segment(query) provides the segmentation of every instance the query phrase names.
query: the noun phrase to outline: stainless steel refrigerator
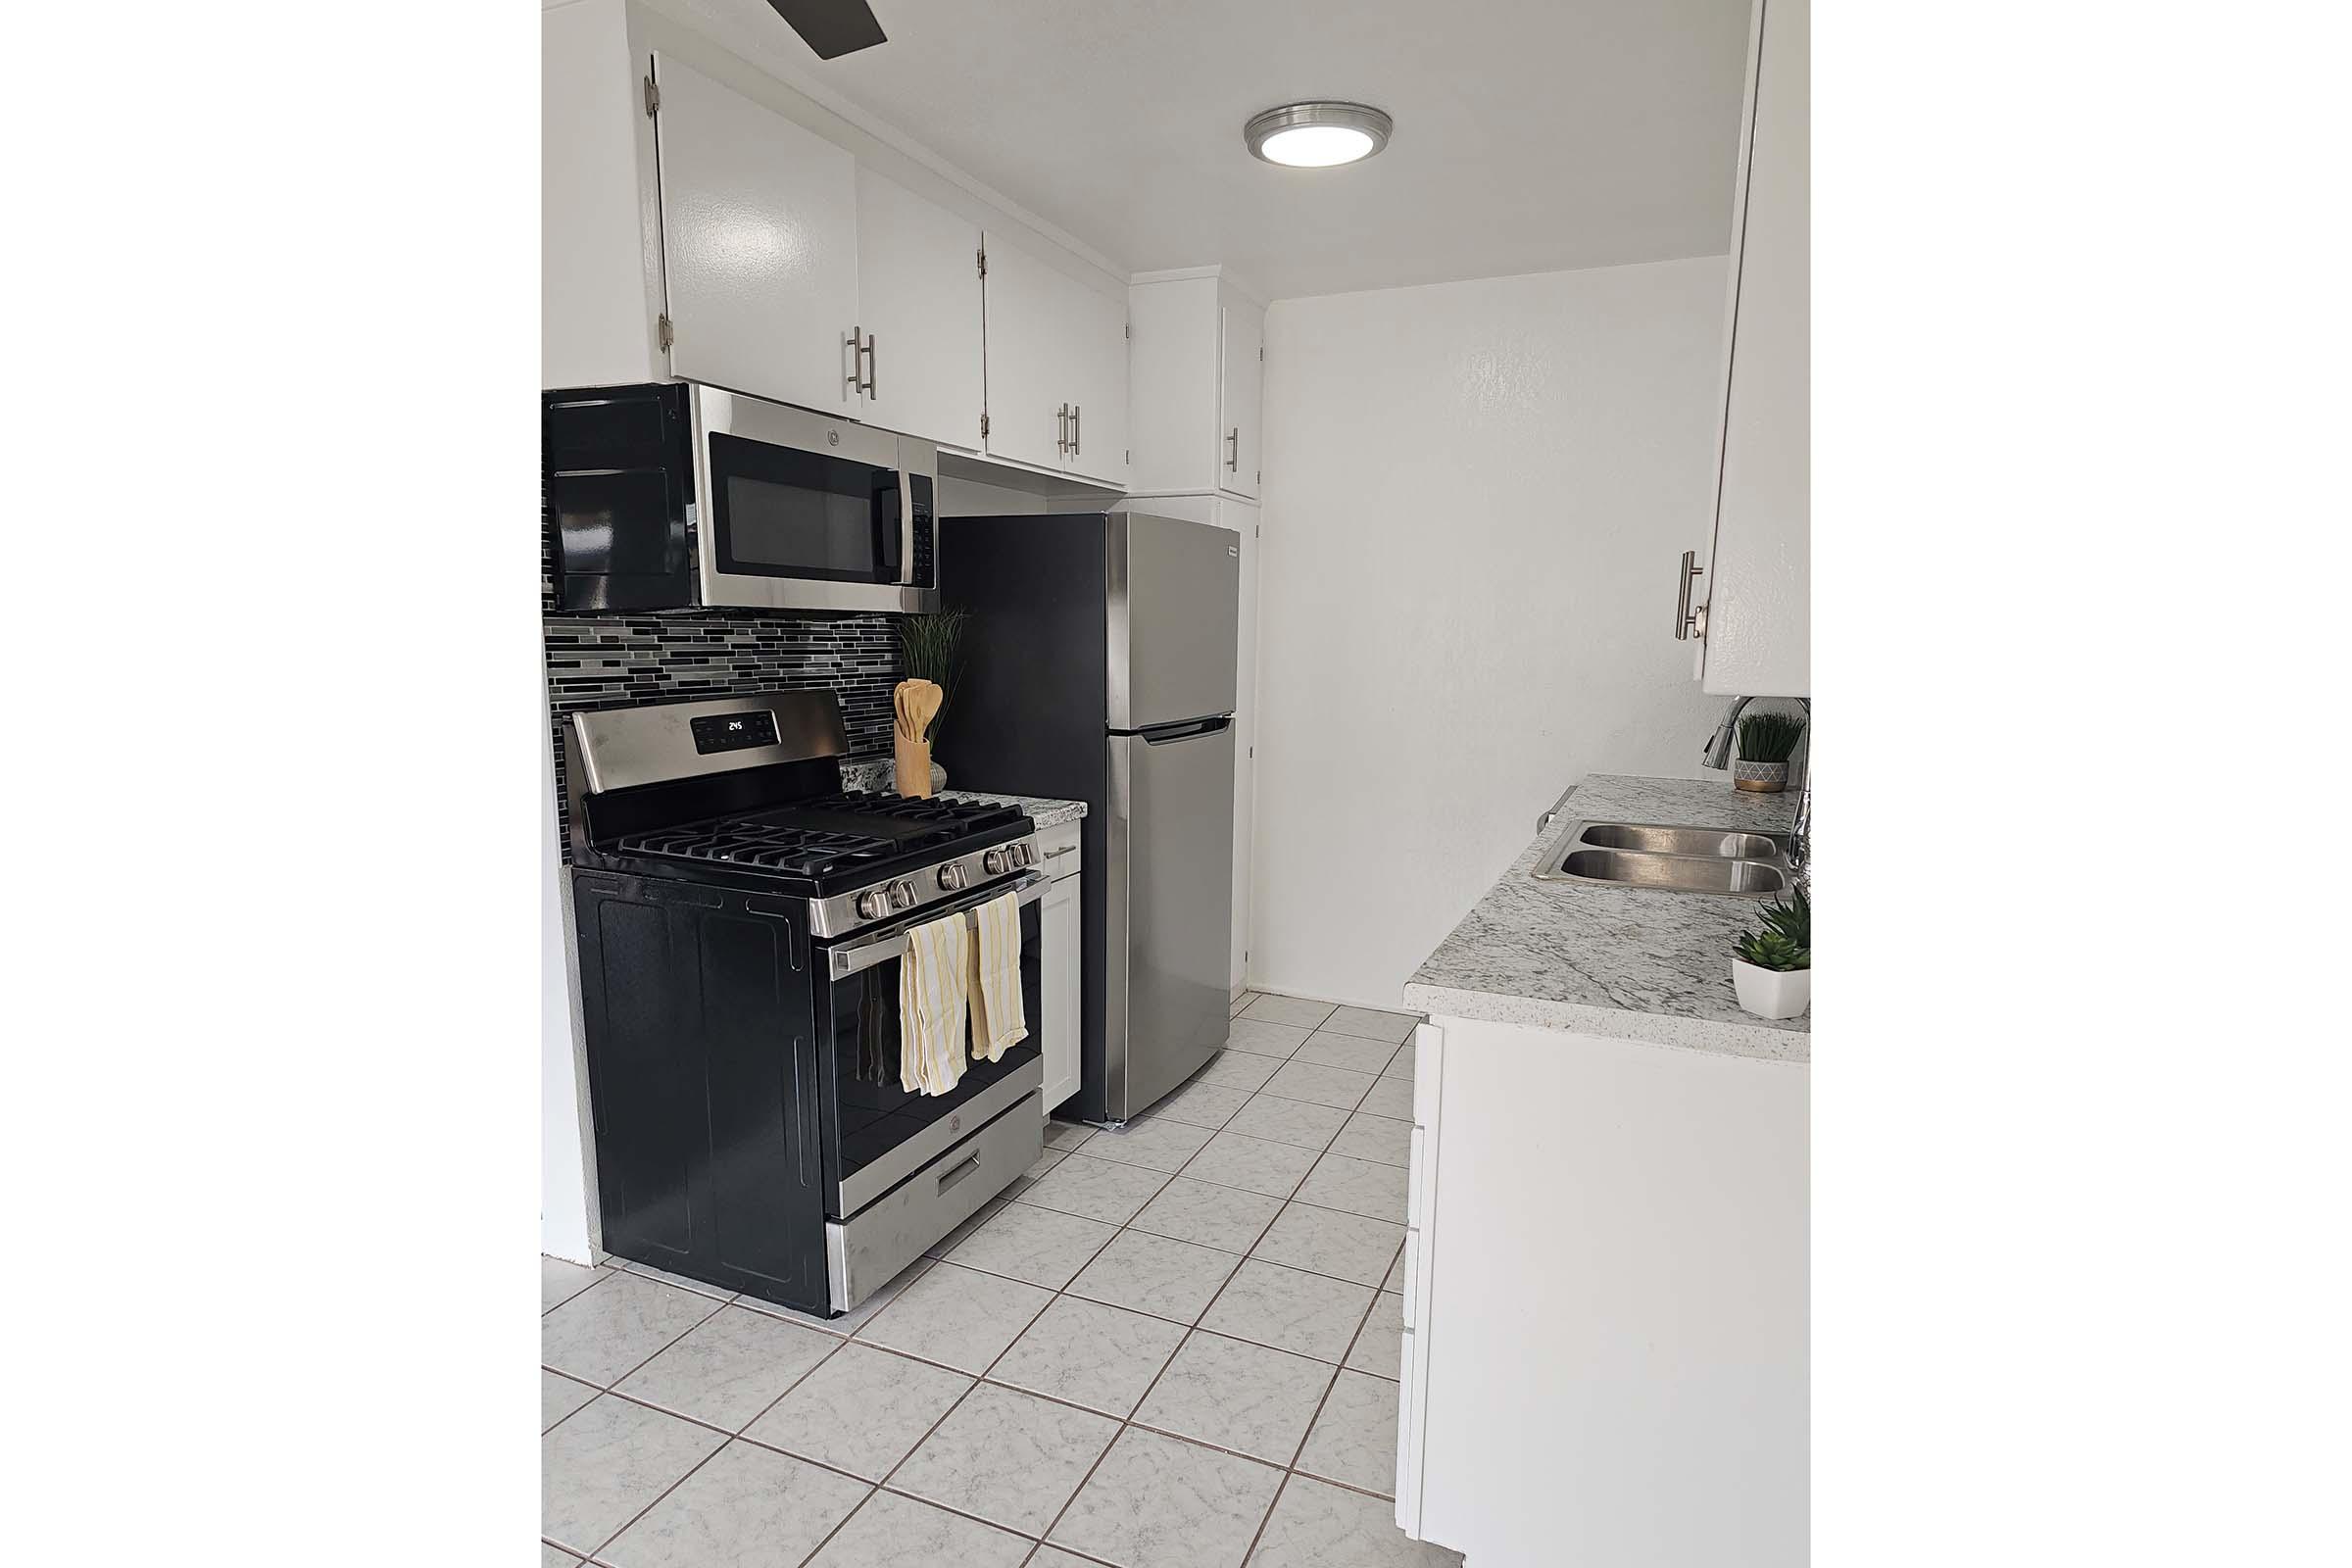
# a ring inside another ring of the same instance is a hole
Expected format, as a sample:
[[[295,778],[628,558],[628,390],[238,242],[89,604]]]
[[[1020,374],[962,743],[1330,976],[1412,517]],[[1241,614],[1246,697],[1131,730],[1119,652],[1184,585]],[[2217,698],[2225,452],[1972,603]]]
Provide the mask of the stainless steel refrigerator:
[[[944,606],[968,612],[963,664],[935,740],[951,787],[1083,800],[1082,1086],[1075,1106],[1086,1120],[1119,1123],[1142,1113],[1207,1062],[1228,1040],[1239,540],[1230,530],[1130,511],[946,519],[940,524],[940,582]]]

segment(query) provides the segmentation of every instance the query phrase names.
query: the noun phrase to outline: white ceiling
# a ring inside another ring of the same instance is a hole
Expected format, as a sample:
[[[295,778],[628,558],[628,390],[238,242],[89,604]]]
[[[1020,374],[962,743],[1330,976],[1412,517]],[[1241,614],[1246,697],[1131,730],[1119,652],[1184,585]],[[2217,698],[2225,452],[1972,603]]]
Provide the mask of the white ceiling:
[[[872,0],[890,41],[833,62],[816,62],[762,0],[698,0],[693,9],[776,33],[801,72],[1128,269],[1142,270],[1224,263],[1241,282],[1269,298],[1721,253],[1727,249],[1748,0]],[[1297,172],[1259,163],[1246,151],[1240,127],[1255,111],[1313,96],[1362,100],[1392,112],[1396,130],[1382,156],[1349,169]]]

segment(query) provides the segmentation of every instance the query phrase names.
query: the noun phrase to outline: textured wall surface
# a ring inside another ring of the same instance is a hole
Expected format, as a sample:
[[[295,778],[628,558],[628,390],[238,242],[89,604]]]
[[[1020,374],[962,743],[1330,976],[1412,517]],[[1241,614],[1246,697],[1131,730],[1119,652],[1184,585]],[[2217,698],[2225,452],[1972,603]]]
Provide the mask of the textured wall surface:
[[[1678,555],[1707,546],[1726,272],[1721,257],[1277,302],[1268,313],[1260,639],[1260,702],[1251,984],[1371,1005],[1396,1005],[1403,981],[1530,840],[1535,815],[1586,771],[1690,776],[1723,700],[1701,696],[1690,648],[1670,635]]]

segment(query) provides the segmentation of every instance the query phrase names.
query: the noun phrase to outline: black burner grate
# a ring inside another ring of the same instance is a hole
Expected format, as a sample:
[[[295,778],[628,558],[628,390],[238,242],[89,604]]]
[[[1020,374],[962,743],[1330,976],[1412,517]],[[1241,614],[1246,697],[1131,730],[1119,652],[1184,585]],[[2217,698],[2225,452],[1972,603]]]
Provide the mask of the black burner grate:
[[[821,876],[918,852],[948,848],[974,832],[1019,820],[1018,811],[990,804],[852,793],[812,798],[776,812],[695,823],[624,835],[612,846],[620,854],[712,862]],[[836,825],[808,826],[809,819],[877,818],[877,832],[863,833]]]
[[[616,846],[622,853],[732,863],[817,875],[899,853],[904,846],[884,838],[754,822],[733,821],[625,835]]]

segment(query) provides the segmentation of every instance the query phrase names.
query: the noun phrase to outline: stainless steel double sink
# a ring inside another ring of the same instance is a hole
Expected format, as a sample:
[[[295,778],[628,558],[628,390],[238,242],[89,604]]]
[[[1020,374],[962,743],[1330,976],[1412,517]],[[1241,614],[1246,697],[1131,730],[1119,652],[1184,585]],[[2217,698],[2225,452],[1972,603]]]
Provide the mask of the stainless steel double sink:
[[[1762,898],[1785,892],[1794,877],[1788,858],[1788,836],[1733,829],[1584,820],[1575,822],[1546,848],[1532,874],[1537,880],[1597,883],[1669,891]]]

